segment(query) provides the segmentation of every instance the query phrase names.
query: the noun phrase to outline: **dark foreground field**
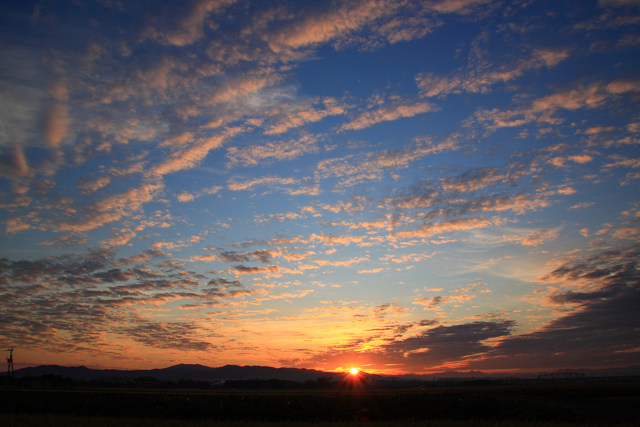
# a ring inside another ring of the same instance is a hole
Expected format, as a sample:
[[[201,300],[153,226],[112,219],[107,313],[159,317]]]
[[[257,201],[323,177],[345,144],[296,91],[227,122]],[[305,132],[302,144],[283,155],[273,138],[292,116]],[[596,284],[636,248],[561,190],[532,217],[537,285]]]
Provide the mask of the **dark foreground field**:
[[[37,425],[42,426],[66,425],[117,426],[220,426],[224,425],[291,426],[311,423],[315,426],[356,425],[362,424],[382,426],[402,425],[461,426],[465,425],[492,426],[637,425],[640,415],[640,383],[598,384],[468,387],[403,390],[350,389],[273,391],[229,391],[110,389],[58,389],[0,388],[0,425],[7,426]]]

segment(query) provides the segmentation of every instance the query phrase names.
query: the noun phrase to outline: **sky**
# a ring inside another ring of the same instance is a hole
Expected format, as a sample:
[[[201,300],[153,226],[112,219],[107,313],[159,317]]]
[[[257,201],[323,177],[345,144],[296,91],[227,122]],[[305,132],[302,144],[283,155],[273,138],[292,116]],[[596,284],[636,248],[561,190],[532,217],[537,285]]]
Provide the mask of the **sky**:
[[[426,373],[446,371],[525,372],[626,367],[640,364],[640,80],[640,0],[455,0],[245,1],[241,0],[135,1],[114,0],[20,1],[0,3],[0,346],[14,349],[15,368],[44,364],[126,369],[161,368],[181,363],[221,366],[228,364],[342,370],[353,367],[380,374]]]

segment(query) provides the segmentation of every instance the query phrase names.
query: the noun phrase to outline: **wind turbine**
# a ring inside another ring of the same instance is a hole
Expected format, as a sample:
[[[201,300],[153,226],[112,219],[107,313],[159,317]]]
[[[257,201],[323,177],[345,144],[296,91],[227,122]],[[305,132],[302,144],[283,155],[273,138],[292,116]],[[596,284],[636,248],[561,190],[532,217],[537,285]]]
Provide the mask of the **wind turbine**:
[[[11,375],[13,378],[14,373],[13,354],[13,348],[6,350],[10,352],[9,358],[7,360],[7,375]]]

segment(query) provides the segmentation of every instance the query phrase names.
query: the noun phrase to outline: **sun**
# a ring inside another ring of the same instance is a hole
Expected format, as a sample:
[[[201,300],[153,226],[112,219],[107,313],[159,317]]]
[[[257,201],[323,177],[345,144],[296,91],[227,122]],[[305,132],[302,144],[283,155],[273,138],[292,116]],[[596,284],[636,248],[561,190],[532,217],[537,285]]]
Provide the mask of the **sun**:
[[[360,371],[356,368],[351,368],[349,371],[351,375],[357,375],[359,372]]]

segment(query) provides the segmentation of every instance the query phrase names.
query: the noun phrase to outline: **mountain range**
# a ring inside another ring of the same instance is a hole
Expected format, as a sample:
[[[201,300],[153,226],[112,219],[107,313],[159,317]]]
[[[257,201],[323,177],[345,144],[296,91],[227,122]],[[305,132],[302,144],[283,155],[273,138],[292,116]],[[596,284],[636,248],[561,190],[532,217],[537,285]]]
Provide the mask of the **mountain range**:
[[[205,381],[213,383],[218,383],[231,380],[268,380],[273,379],[298,382],[313,381],[323,378],[333,381],[344,379],[346,373],[320,371],[311,369],[289,368],[277,368],[261,366],[248,366],[228,365],[220,367],[210,367],[197,364],[180,364],[161,369],[135,370],[91,369],[83,366],[69,367],[54,365],[43,365],[19,369],[14,372],[15,378],[35,377],[46,375],[55,375],[76,380],[95,380],[118,381],[134,380],[143,377],[166,381],[188,380]],[[450,371],[427,375],[404,375],[394,376],[378,375],[361,372],[360,375],[368,379],[380,380],[389,379],[420,380],[427,380],[449,378],[480,378],[493,379],[517,376],[523,378],[537,377],[539,374],[490,374],[479,371],[462,372],[454,371]],[[571,370],[571,372],[579,372],[589,377],[640,376],[640,365],[623,368],[592,370]],[[568,370],[555,372],[570,372]]]
[[[67,367],[55,365],[44,365],[16,370],[14,374],[16,378],[33,377],[45,375],[55,375],[76,380],[132,380],[143,377],[152,378],[164,381],[187,380],[207,381],[215,383],[231,380],[263,380],[274,379],[299,382],[314,381],[320,378],[327,378],[335,381],[343,378],[345,374],[332,372],[326,372],[309,369],[287,368],[278,368],[259,366],[246,366],[228,365],[220,367],[209,367],[197,364],[180,364],[161,369],[137,370],[91,369],[83,366],[73,367]]]

